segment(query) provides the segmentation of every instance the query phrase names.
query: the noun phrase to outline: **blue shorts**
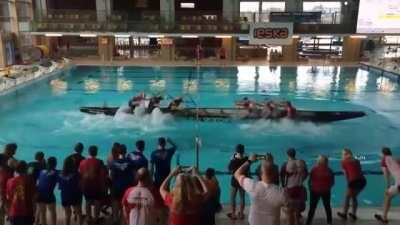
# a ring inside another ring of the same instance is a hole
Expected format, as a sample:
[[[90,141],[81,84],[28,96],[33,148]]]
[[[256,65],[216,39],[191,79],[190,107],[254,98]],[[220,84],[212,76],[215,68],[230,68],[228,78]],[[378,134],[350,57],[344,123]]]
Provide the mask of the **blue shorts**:
[[[39,203],[52,204],[56,202],[56,199],[54,193],[50,193],[46,192],[47,193],[41,192],[39,190],[37,202]]]

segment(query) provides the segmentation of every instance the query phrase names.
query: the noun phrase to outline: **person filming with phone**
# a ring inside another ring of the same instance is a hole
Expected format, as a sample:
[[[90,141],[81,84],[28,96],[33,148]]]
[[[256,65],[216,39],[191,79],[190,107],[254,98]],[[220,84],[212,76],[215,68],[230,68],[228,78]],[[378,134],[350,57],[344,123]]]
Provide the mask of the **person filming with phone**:
[[[293,225],[293,221],[290,201],[284,189],[275,184],[274,183],[274,179],[275,173],[273,164],[263,159],[260,160],[261,164],[260,174],[261,180],[259,181],[246,177],[246,173],[252,164],[257,161],[257,156],[252,154],[246,162],[239,167],[234,174],[235,179],[250,197],[250,208],[248,220],[249,225],[259,225],[263,224],[276,225],[281,225],[281,209],[285,207],[287,208],[288,222],[289,225]]]

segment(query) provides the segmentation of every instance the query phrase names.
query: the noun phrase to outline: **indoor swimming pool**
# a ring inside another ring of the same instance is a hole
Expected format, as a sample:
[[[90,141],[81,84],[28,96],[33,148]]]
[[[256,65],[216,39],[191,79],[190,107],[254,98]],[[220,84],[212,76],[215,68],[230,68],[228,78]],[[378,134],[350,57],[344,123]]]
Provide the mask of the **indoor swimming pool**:
[[[228,163],[237,143],[245,144],[247,153],[255,152],[259,154],[271,152],[278,164],[284,163],[286,148],[293,147],[298,151],[298,157],[306,160],[309,168],[314,162],[319,153],[329,156],[332,168],[339,173],[341,150],[344,146],[351,148],[361,162],[365,171],[380,171],[380,149],[384,146],[391,147],[396,154],[400,153],[400,140],[398,136],[400,129],[400,90],[398,84],[386,78],[355,67],[319,66],[277,67],[259,66],[215,67],[113,67],[78,66],[47,79],[20,89],[0,98],[0,145],[10,142],[19,143],[17,158],[31,161],[35,151],[42,150],[48,156],[56,156],[59,160],[59,169],[63,158],[70,154],[75,143],[82,142],[86,145],[99,145],[100,157],[104,159],[108,154],[114,141],[128,145],[129,152],[133,150],[135,141],[141,139],[146,141],[145,153],[148,157],[156,147],[156,139],[161,136],[169,137],[177,143],[178,149],[172,164],[191,165],[195,162],[195,136],[199,136],[201,140],[199,160],[201,170],[212,167],[221,172],[226,172]],[[354,119],[322,124],[284,120],[277,122],[262,120],[199,121],[173,117],[172,115],[155,112],[151,115],[135,116],[119,112],[115,117],[100,115],[90,115],[79,112],[81,106],[126,106],[129,99],[143,90],[148,95],[161,95],[165,97],[164,106],[175,96],[182,96],[185,102],[184,107],[234,107],[234,102],[245,97],[257,100],[274,99],[290,100],[297,109],[335,111],[364,111],[366,116]],[[383,178],[378,175],[367,175],[369,185],[361,195],[360,202],[365,206],[380,206],[383,198]],[[345,186],[344,176],[337,176],[332,199],[335,207],[342,205]],[[229,202],[229,175],[219,175],[223,202]]]

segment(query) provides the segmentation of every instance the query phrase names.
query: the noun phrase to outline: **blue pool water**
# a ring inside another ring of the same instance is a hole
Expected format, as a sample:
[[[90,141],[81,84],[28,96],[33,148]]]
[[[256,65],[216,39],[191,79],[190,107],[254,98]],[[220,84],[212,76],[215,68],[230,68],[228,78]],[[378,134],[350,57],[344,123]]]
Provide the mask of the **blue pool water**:
[[[299,153],[299,158],[305,159],[310,167],[318,154],[327,154],[335,171],[340,171],[339,161],[341,149],[346,146],[351,148],[362,162],[364,170],[379,171],[380,149],[383,146],[393,147],[395,153],[399,153],[400,141],[398,137],[400,126],[400,96],[398,84],[378,75],[352,67],[316,67],[317,71],[312,72],[311,67],[265,67],[242,66],[234,67],[76,67],[51,78],[33,84],[2,97],[0,101],[0,144],[16,142],[20,145],[17,154],[18,159],[32,160],[35,151],[42,150],[49,156],[56,156],[60,159],[71,153],[74,143],[79,141],[87,145],[94,144],[100,147],[100,157],[105,158],[113,142],[125,143],[131,151],[135,141],[140,138],[146,141],[146,156],[154,149],[157,137],[167,136],[176,141],[179,147],[179,162],[184,165],[194,164],[194,137],[198,133],[203,141],[200,151],[200,166],[203,171],[207,167],[213,167],[220,171],[226,171],[228,161],[237,143],[243,143],[246,147],[246,151],[258,153],[272,152],[277,163],[281,164],[285,158],[285,150],[289,147],[295,147]],[[293,123],[289,121],[273,122],[262,121],[198,122],[191,120],[175,119],[168,115],[155,114],[139,118],[121,113],[115,118],[99,115],[87,115],[79,112],[80,106],[124,106],[129,98],[143,90],[148,94],[162,94],[167,97],[174,96],[185,96],[186,106],[193,107],[196,101],[203,107],[232,107],[234,101],[245,96],[260,100],[267,98],[278,99],[289,99],[298,108],[314,110],[361,110],[367,113],[367,117],[321,125],[310,123]],[[380,205],[383,198],[383,179],[379,176],[368,176],[368,186],[360,198],[363,205]],[[337,176],[333,194],[333,204],[338,207],[342,202],[345,185],[343,176]],[[219,179],[223,188],[223,200],[227,203],[229,194],[229,176],[221,175]]]

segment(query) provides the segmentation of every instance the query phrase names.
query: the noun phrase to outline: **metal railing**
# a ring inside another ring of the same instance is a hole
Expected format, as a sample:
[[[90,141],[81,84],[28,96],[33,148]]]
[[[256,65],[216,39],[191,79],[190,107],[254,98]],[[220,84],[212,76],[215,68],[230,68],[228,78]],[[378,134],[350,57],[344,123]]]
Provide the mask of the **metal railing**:
[[[104,11],[86,10],[50,10],[36,15],[31,25],[31,31],[38,32],[83,32],[87,31],[98,32],[155,32],[184,33],[248,33],[250,20],[245,16],[248,14],[237,14],[237,20],[229,21],[223,16],[221,11],[201,11],[193,13],[176,11],[173,17],[167,17],[166,12],[152,11],[145,11],[127,14],[123,12],[113,12],[110,14]],[[342,33],[346,33],[354,30],[354,25],[349,22],[343,23],[337,23],[338,19],[331,13],[331,19],[324,14],[322,14],[320,23],[294,23],[294,33],[323,33],[327,32]],[[270,15],[262,14],[263,18]]]

